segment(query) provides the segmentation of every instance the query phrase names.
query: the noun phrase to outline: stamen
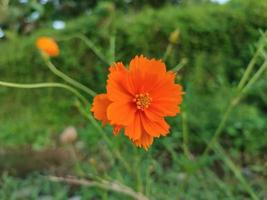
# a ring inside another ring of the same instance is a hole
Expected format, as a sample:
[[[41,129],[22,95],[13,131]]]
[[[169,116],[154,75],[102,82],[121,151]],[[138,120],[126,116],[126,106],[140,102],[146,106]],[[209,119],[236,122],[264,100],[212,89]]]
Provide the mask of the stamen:
[[[139,93],[141,94],[136,94],[134,100],[133,98],[133,102],[137,103],[136,104],[137,109],[143,110],[147,108],[148,108],[151,103],[152,99],[148,93]]]

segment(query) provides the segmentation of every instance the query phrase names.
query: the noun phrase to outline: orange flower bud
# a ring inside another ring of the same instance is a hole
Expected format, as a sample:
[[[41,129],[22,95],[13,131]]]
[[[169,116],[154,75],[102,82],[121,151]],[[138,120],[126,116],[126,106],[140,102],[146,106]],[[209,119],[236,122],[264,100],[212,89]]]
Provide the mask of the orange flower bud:
[[[38,49],[45,53],[49,56],[54,57],[59,55],[59,48],[56,42],[53,38],[47,37],[39,37],[36,42],[36,45]]]

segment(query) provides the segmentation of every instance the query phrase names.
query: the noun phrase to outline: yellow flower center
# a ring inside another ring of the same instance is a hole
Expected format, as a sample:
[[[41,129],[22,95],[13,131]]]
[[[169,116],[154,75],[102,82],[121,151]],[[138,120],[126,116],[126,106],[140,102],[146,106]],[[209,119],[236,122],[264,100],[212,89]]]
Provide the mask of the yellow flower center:
[[[141,94],[136,94],[134,99],[133,100],[136,104],[137,109],[143,110],[147,108],[148,108],[151,103],[152,99],[148,93],[139,93]]]

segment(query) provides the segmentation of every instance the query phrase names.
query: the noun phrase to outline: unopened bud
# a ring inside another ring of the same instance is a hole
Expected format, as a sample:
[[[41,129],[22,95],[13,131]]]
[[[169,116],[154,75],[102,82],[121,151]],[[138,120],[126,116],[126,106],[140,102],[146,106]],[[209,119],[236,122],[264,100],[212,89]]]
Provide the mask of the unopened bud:
[[[180,31],[177,29],[171,33],[169,37],[169,42],[174,44],[178,44],[180,36]]]

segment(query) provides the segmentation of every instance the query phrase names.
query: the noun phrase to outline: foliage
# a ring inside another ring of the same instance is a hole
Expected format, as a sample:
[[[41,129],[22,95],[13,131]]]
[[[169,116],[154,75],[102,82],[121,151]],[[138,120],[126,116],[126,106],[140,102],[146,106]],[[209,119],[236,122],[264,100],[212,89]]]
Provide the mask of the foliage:
[[[56,66],[74,78],[98,92],[103,92],[108,69],[108,65],[98,58],[77,35],[86,35],[107,58],[112,59],[110,43],[113,36],[116,41],[116,60],[121,60],[128,63],[130,58],[141,53],[150,57],[162,58],[169,42],[169,36],[175,29],[180,31],[178,44],[172,46],[172,51],[167,60],[167,67],[172,70],[184,57],[188,62],[180,72],[178,79],[185,87],[186,92],[183,109],[187,116],[186,121],[189,134],[189,148],[193,155],[199,155],[203,150],[206,141],[210,139],[233,93],[233,88],[237,83],[254,52],[260,29],[267,29],[267,1],[233,0],[223,6],[209,3],[173,6],[167,5],[157,9],[145,6],[141,11],[116,9],[112,3],[101,2],[88,14],[67,20],[66,29],[58,31],[50,29],[50,20],[42,20],[37,30],[28,35],[21,35],[11,29],[7,34],[5,41],[0,41],[0,49],[4,49],[0,55],[0,68],[1,80],[26,83],[49,81],[61,81],[47,70],[34,46],[35,40],[39,35],[49,35],[54,37],[60,42],[61,56],[52,60]],[[30,91],[0,88],[0,120],[0,147],[27,145],[31,145],[35,151],[58,145],[57,136],[67,125],[75,125],[79,132],[79,141],[76,145],[79,157],[84,158],[80,164],[84,174],[92,174],[118,180],[156,199],[249,199],[246,192],[233,176],[229,169],[218,155],[207,156],[204,160],[190,160],[183,154],[182,141],[182,118],[168,119],[172,126],[171,135],[156,142],[150,151],[133,150],[131,144],[120,135],[117,139],[108,134],[114,145],[112,149],[118,149],[136,171],[124,172],[122,166],[110,158],[110,151],[108,146],[98,133],[96,129],[78,115],[74,101],[68,92],[51,89],[35,90]],[[223,146],[227,148],[227,152],[239,166],[243,174],[251,183],[260,198],[266,198],[266,154],[267,128],[266,117],[267,106],[266,89],[266,73],[264,78],[256,84],[247,97],[232,113],[220,141]],[[24,181],[4,175],[1,182],[0,199],[10,199],[10,194],[20,188],[34,187],[35,194],[26,194],[25,199],[36,199],[32,195],[48,194],[62,199],[78,194],[87,199],[93,198],[112,199],[120,198],[118,194],[111,194],[97,189],[77,188],[69,188],[62,184],[54,184],[42,179],[39,175],[29,175]],[[76,167],[70,171],[73,173],[80,172]],[[44,185],[49,189],[39,189]],[[111,133],[110,128],[106,127],[107,132]],[[88,152],[87,156],[82,152]]]

